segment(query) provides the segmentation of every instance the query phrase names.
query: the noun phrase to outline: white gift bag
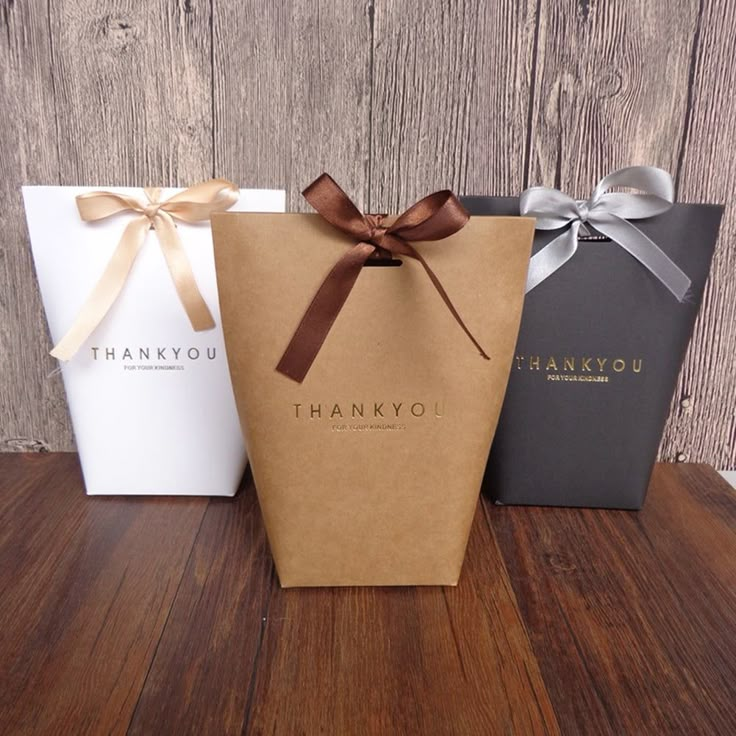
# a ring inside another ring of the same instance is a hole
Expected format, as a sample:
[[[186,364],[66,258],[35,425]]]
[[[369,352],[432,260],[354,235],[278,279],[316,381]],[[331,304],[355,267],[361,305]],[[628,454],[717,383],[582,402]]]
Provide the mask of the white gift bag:
[[[69,360],[60,363],[78,449],[88,494],[204,495],[232,496],[238,488],[247,460],[231,385],[221,326],[210,225],[208,220],[187,223],[174,216],[179,243],[189,262],[194,280],[216,326],[195,332],[165,257],[158,231],[149,230],[120,291],[104,317]],[[25,186],[23,192],[34,261],[52,339],[56,345],[80,318],[80,311],[105,272],[129,223],[142,212],[128,210],[91,222],[82,221],[75,197],[101,189],[88,187]],[[231,211],[284,212],[285,192],[274,190],[241,190]],[[147,203],[142,188],[103,188],[110,192]],[[170,189],[160,191],[159,204],[185,189]]]

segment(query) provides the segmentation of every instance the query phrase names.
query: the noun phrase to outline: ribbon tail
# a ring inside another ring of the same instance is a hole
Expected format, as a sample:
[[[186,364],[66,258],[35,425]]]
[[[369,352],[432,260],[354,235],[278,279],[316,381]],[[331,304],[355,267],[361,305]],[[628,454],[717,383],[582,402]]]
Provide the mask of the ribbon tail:
[[[531,257],[529,264],[525,293],[528,293],[550,276],[567,262],[576,252],[578,245],[578,232],[580,224],[578,220],[574,220],[569,228]]]
[[[419,252],[407,241],[403,241],[400,248],[397,248],[396,251],[412,257],[420,263],[429,277],[432,283],[453,316],[459,325],[484,359],[490,360],[490,358],[483,349],[464,322],[438,278],[429,265]]]
[[[344,254],[328,274],[312,300],[280,360],[276,370],[299,383],[303,382],[330,330],[349,295],[366,261],[375,250],[374,246],[365,242],[359,242]]]
[[[640,262],[681,302],[685,301],[691,286],[691,280],[652,240],[636,227],[625,219],[613,214],[598,215],[590,220],[592,225],[600,232],[607,236]]]
[[[197,285],[190,262],[180,240],[174,221],[168,213],[161,211],[155,217],[153,223],[176,290],[194,330],[201,331],[214,328],[215,321]]]
[[[128,223],[118,244],[102,275],[82,307],[72,326],[49,354],[61,361],[68,361],[73,357],[96,328],[100,324],[119,295],[127,279],[135,259],[143,244],[150,225],[148,218],[144,216],[135,219]]]

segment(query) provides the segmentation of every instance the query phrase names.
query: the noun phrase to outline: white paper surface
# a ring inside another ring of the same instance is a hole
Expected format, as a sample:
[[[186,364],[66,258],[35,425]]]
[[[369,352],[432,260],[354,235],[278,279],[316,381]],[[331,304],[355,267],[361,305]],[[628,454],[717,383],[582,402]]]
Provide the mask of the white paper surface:
[[[230,380],[221,327],[210,223],[190,224],[177,221],[178,233],[192,265],[197,284],[218,325],[212,331],[194,332],[177,294],[154,232],[150,231],[122,293],[96,331],[70,362],[60,363],[88,494],[234,495],[244,470],[246,457]],[[142,188],[26,186],[23,192],[35,266],[53,343],[66,333],[103,271],[133,213],[123,213],[93,224],[81,221],[74,198],[81,193],[102,189],[133,195],[145,202]],[[231,211],[284,212],[285,192],[277,190],[241,190],[240,198]],[[162,189],[162,201],[181,190]]]

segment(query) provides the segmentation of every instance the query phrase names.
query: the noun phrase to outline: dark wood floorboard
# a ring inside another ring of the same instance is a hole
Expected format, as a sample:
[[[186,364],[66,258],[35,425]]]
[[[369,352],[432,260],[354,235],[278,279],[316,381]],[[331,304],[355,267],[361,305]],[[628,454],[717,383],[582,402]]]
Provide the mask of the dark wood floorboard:
[[[268,620],[272,588],[277,585],[252,481],[248,471],[244,485],[234,499],[212,499],[207,510],[135,713],[130,730],[130,734],[240,734],[250,710],[256,669],[260,662],[261,639]]]
[[[78,461],[73,454],[0,455],[0,734],[470,734],[732,734],[736,728],[736,494],[711,468],[683,465],[658,465],[642,512],[494,507],[484,500],[478,508],[460,584],[455,588],[280,589],[274,571],[250,473],[235,499],[85,498]]]
[[[471,536],[470,554],[458,588],[378,588],[274,590],[259,666],[249,733],[258,734],[332,733],[337,734],[454,734],[557,733],[557,724],[511,590],[500,555],[479,508]]]
[[[0,725],[0,732],[18,734],[124,733],[132,715],[207,504],[205,499],[154,499],[85,497],[76,454],[15,454],[0,457]]]
[[[704,466],[660,465],[656,469],[645,508],[640,512],[527,508],[490,508],[489,519],[500,546],[552,703],[566,734],[733,734],[736,726],[736,494],[713,470]]]

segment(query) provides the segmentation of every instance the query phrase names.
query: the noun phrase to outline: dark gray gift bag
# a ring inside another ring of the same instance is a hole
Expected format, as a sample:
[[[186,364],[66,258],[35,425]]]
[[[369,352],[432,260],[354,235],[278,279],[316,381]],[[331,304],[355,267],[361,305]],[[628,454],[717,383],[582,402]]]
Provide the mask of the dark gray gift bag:
[[[642,506],[678,376],[702,298],[724,207],[705,204],[672,204],[673,185],[667,172],[649,167],[632,167],[615,172],[602,180],[588,201],[575,201],[555,190],[538,187],[525,191],[521,198],[472,196],[461,200],[472,216],[524,214],[538,218],[520,332],[507,391],[485,477],[484,488],[498,503],[638,509]],[[611,187],[635,188],[643,193],[609,193]]]

